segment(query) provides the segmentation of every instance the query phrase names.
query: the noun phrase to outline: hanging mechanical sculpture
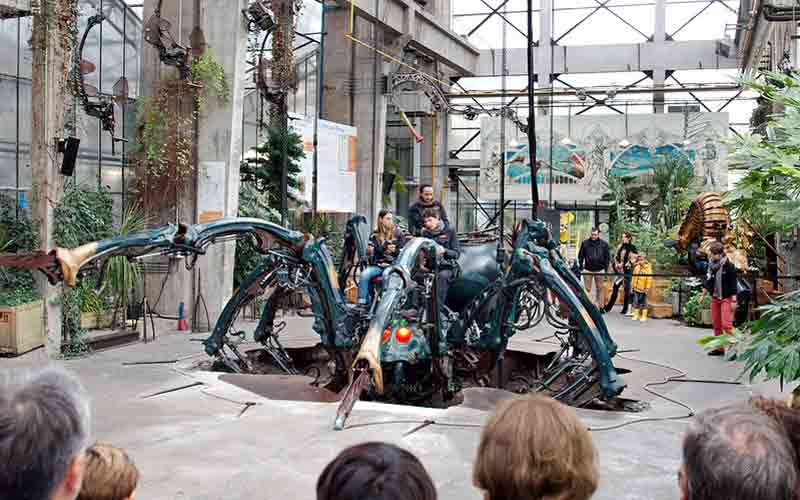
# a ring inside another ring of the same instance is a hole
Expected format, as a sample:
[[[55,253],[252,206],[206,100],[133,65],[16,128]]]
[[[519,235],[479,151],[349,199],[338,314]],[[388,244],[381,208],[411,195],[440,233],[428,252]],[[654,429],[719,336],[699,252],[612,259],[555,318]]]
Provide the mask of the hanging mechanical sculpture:
[[[262,0],[254,0],[243,13],[248,21],[248,31],[259,37],[263,32],[263,37],[254,66],[253,80],[259,92],[261,98],[272,105],[279,105],[286,94],[286,89],[282,89],[272,77],[270,61],[265,56],[267,42],[275,31],[277,27],[274,20],[270,14],[266,2]]]
[[[171,23],[161,17],[161,11],[163,0],[157,0],[153,15],[150,17],[145,26],[145,41],[157,48],[160,61],[166,65],[178,68],[181,80],[186,80],[189,76],[189,49],[178,44],[170,33]]]
[[[101,128],[110,134],[112,139],[112,154],[115,154],[115,144],[126,140],[115,135],[115,118],[114,103],[123,106],[127,104],[128,96],[128,80],[123,76],[117,81],[113,88],[112,95],[103,94],[96,88],[86,83],[84,75],[93,72],[96,67],[83,58],[83,54],[86,41],[90,32],[95,26],[99,26],[105,19],[104,14],[97,14],[90,17],[77,49],[71,72],[71,76],[73,91],[80,102],[81,106],[87,115],[100,120]]]

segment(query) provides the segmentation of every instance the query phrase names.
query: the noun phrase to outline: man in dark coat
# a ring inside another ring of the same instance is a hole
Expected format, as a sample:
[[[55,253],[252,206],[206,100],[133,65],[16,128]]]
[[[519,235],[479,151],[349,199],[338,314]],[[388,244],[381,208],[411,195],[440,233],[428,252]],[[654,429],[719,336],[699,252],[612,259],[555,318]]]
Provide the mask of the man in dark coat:
[[[428,184],[422,184],[419,188],[419,196],[418,201],[414,203],[409,207],[408,218],[408,228],[411,235],[418,236],[422,233],[424,224],[423,216],[423,212],[428,209],[432,209],[437,211],[437,217],[444,222],[445,225],[450,226],[446,212],[442,204],[434,199],[434,194],[432,186]]]
[[[585,288],[587,293],[591,299],[592,282],[594,282],[596,290],[596,295],[592,299],[596,306],[600,308],[604,307],[605,303],[604,299],[605,278],[605,274],[609,266],[610,260],[610,255],[608,243],[599,238],[600,233],[598,228],[593,228],[591,232],[591,236],[582,243],[579,251],[578,260]]]

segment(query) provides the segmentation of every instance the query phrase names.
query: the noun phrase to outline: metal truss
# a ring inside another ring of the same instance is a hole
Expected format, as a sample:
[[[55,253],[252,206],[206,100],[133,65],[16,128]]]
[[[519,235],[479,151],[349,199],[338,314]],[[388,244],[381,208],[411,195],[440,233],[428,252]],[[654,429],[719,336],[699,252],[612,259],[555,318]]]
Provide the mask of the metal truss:
[[[680,87],[684,88],[689,95],[701,106],[708,112],[722,112],[726,107],[743,93],[745,89],[739,89],[737,93],[729,99],[716,110],[713,110],[689,88],[681,82],[674,76],[674,72],[667,72],[667,78],[676,82]],[[729,126],[729,130],[733,132],[736,136],[741,137],[741,134],[731,126]]]
[[[734,9],[725,3],[725,0],[708,0],[706,4],[695,14],[691,17],[682,25],[673,32],[666,35],[666,40],[674,40],[674,36],[696,20],[696,19],[708,9],[715,4],[718,3],[722,5],[729,10],[735,14],[739,13]]]
[[[573,31],[601,10],[606,10],[626,25],[635,31],[644,38],[645,41],[650,41],[654,39],[651,35],[647,35],[626,19],[607,5],[612,0],[593,0],[598,4],[591,12],[586,15],[553,41],[553,44],[556,45]],[[621,8],[625,6],[617,6]]]

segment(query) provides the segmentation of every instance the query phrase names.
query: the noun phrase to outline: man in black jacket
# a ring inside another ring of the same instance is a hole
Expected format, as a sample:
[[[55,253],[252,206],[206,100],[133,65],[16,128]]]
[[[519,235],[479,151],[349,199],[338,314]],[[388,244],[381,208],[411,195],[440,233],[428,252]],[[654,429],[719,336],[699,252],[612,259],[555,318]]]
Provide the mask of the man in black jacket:
[[[445,305],[445,299],[454,275],[451,264],[460,257],[460,246],[454,229],[444,223],[439,217],[438,212],[434,209],[429,208],[422,213],[423,223],[422,237],[431,239],[437,243],[437,254],[445,260],[438,275],[438,300],[440,308]]]
[[[423,212],[428,209],[432,209],[437,211],[437,217],[449,226],[449,223],[446,212],[443,206],[440,202],[434,200],[434,194],[432,186],[428,184],[422,184],[419,188],[419,199],[409,207],[408,220],[409,232],[414,236],[419,236],[422,232],[424,228]]]
[[[709,291],[712,295],[711,311],[712,315],[712,323],[715,336],[732,333],[733,326],[733,306],[736,302],[737,288],[737,271],[733,263],[728,260],[724,252],[724,245],[720,242],[716,241],[709,246],[710,259],[709,266],[701,298],[701,302]],[[723,355],[724,351],[717,350],[709,352],[710,355]]]
[[[594,303],[599,307],[603,307],[605,304],[604,300],[605,274],[608,268],[610,260],[609,245],[599,237],[600,233],[598,228],[592,228],[591,236],[581,244],[578,257],[579,266],[587,294],[591,297],[592,284],[593,280],[596,288]]]

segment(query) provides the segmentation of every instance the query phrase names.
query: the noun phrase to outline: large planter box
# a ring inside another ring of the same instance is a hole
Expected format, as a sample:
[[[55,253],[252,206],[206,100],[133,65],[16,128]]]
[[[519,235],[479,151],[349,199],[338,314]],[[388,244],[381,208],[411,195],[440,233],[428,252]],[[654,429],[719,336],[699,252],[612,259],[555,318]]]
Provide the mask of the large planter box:
[[[43,309],[43,301],[37,301],[12,307],[0,307],[0,353],[19,355],[44,345],[43,327],[42,323]]]
[[[98,313],[94,312],[82,312],[80,318],[80,327],[86,330],[110,328],[113,318],[113,314],[110,310]]]
[[[668,303],[671,285],[671,280],[668,278],[653,278],[653,285],[647,294],[649,300],[652,302]]]

